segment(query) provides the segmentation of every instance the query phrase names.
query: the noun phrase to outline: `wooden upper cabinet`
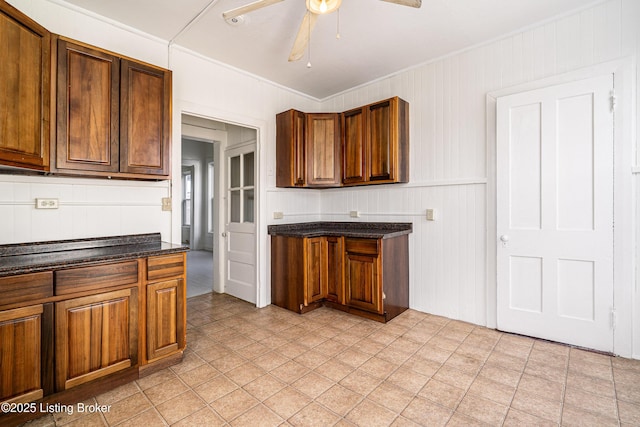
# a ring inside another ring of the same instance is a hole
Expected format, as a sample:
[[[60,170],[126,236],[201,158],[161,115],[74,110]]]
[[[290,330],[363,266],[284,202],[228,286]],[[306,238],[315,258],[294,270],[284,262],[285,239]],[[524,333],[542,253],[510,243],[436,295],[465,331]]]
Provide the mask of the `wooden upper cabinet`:
[[[307,161],[306,166],[307,186],[311,187],[318,186],[324,187],[339,186],[341,182],[340,166],[341,160],[340,127],[340,115],[333,113],[314,113],[306,115],[306,145]]]
[[[276,185],[279,187],[287,187],[304,186],[305,182],[305,114],[299,111],[291,109],[276,115]]]
[[[276,186],[281,187],[328,187],[339,186],[341,182],[340,166],[341,160],[340,129],[340,115],[333,113],[320,113],[306,114],[296,110],[289,110],[276,115],[276,136]]]
[[[398,96],[341,113],[310,113],[306,114],[296,110],[289,110],[276,115],[276,186],[281,187],[299,187],[328,188],[341,186],[409,182],[409,104]]]
[[[90,171],[119,172],[119,72],[120,62],[118,58],[101,51],[78,45],[62,40],[58,40],[57,109],[57,145],[56,168]]]
[[[49,171],[49,157],[51,94],[52,90],[50,82],[51,76],[51,35],[47,30],[5,2],[0,2],[0,38],[2,45],[0,52],[0,115],[0,164]]]
[[[171,72],[163,69],[120,57],[100,49],[60,38],[57,47],[57,114],[55,170],[62,173],[133,178],[146,178],[169,177],[170,168]]]
[[[121,63],[121,75],[120,106],[121,110],[120,151],[120,168],[121,172],[154,175],[169,175],[170,165],[171,75],[170,71],[123,59]]]
[[[348,185],[375,183],[388,183],[409,182],[409,120],[408,103],[397,97],[389,99],[368,105],[361,108],[345,112],[342,116],[343,126],[343,184]]]

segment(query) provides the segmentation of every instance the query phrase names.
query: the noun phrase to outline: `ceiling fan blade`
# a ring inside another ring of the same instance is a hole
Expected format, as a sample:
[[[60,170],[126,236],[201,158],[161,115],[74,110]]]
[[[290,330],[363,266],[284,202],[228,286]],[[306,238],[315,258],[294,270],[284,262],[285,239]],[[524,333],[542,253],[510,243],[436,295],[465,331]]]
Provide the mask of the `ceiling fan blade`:
[[[288,60],[290,62],[296,61],[302,58],[305,49],[309,41],[311,32],[313,29],[317,21],[318,15],[308,11],[305,15],[301,24],[295,40]]]
[[[253,11],[282,1],[284,0],[258,0],[243,6],[224,12],[222,15],[225,20],[233,18]]]
[[[387,2],[416,8],[420,8],[422,3],[422,0],[381,0]]]

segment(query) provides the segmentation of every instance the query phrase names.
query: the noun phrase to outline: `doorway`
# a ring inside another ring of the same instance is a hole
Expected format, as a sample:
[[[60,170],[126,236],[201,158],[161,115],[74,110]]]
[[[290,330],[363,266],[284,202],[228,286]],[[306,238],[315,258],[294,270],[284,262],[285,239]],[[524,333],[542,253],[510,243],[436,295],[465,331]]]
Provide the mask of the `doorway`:
[[[182,137],[182,194],[181,205],[182,227],[181,239],[182,243],[189,246],[190,250],[187,254],[187,298],[211,292],[213,288],[214,268],[213,238],[214,232],[215,186],[214,141]]]
[[[258,213],[258,172],[257,129],[182,113],[182,166],[188,175],[192,167],[191,193],[182,192],[185,206],[192,205],[192,222],[188,231],[192,237],[189,244],[191,250],[187,255],[187,297],[206,292],[226,293],[257,305],[258,285],[257,217]],[[187,177],[180,183],[183,188],[188,186]],[[183,225],[183,234],[187,235],[186,226]]]

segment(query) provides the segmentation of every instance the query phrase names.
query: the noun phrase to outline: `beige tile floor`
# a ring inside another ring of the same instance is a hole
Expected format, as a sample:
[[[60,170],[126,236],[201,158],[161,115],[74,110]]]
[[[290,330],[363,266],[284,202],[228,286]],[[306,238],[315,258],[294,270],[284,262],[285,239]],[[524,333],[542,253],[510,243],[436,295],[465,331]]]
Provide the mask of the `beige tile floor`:
[[[188,299],[188,348],[182,363],[86,401],[112,405],[106,414],[78,415],[55,414],[33,421],[31,425],[86,426],[279,426],[440,426],[546,426],[625,426],[640,425],[640,361],[612,357],[539,340],[507,334],[461,322],[410,310],[385,325],[325,308],[301,316],[273,306],[259,309],[226,295],[207,294]]]

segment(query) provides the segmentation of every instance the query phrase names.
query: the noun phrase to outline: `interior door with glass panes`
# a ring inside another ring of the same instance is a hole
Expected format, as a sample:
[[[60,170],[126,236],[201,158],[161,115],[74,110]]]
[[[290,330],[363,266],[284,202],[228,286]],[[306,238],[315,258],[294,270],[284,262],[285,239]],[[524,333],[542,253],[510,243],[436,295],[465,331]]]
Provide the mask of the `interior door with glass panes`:
[[[225,239],[226,264],[225,281],[225,292],[236,297],[255,304],[257,295],[256,282],[256,228],[255,224],[256,210],[256,181],[255,143],[226,150],[225,159],[227,168],[226,181],[226,232],[222,234]]]

